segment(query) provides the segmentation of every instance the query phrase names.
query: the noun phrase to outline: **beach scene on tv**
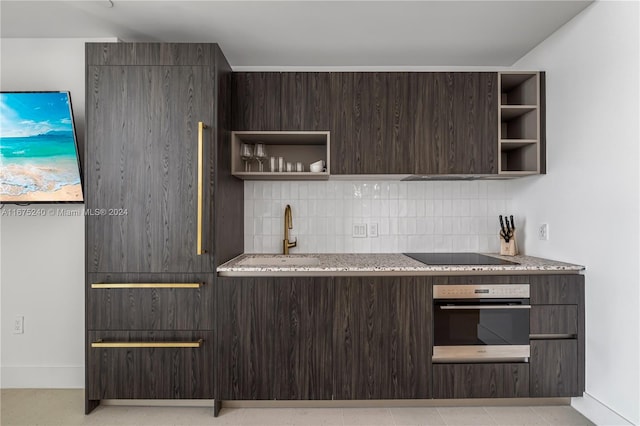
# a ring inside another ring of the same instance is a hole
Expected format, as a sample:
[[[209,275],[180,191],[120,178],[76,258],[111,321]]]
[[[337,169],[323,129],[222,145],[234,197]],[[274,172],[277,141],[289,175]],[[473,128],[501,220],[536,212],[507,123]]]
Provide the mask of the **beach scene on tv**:
[[[26,93],[0,93],[0,201],[20,203],[41,202],[79,202],[83,200],[80,176],[69,94],[65,92],[36,92]]]

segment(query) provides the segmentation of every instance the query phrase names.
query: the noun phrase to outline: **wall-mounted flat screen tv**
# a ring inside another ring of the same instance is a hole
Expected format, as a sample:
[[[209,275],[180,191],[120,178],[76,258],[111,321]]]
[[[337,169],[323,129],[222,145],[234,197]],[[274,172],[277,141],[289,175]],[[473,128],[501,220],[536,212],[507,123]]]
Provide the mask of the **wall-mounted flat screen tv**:
[[[0,92],[0,203],[55,203],[64,202],[79,203],[83,202],[82,180],[70,94],[66,92]]]

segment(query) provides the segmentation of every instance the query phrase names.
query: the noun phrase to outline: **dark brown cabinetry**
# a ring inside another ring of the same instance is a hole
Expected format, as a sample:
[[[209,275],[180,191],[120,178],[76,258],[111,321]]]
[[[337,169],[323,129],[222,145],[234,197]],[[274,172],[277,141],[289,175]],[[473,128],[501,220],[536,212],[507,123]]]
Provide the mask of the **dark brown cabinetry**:
[[[331,73],[331,88],[333,104],[330,130],[332,139],[331,154],[332,174],[401,174],[412,173],[413,167],[414,141],[411,137],[412,126],[414,126],[414,114],[409,95],[411,74],[405,73]]]
[[[87,328],[91,330],[213,330],[214,322],[214,274],[89,274],[87,296]]]
[[[87,267],[90,272],[213,272],[213,233],[210,225],[213,221],[213,184],[210,180],[213,173],[214,143],[215,137],[211,127],[203,131],[206,181],[200,189],[198,183],[198,121],[212,127],[215,115],[212,100],[214,96],[213,68],[198,66],[164,66],[160,65],[130,66],[123,65],[103,66],[88,65],[87,139],[89,144],[86,155],[87,208],[114,213],[87,216]],[[202,207],[203,247],[208,251],[202,255],[196,254],[198,202],[199,189],[205,200]]]
[[[273,399],[274,354],[275,311],[274,302],[274,284],[270,279],[242,278],[219,278],[216,293],[216,314],[219,327],[217,339],[216,370],[216,396],[221,400],[230,399],[236,400],[251,399]]]
[[[542,335],[562,335],[574,338],[577,336],[578,324],[578,305],[536,305],[531,307],[530,320],[530,333],[535,336]]]
[[[242,231],[243,185],[230,175],[231,68],[216,44],[115,43],[87,43],[86,48],[86,88],[87,122],[85,175],[86,207],[91,214],[86,218],[86,314],[87,336],[86,363],[87,413],[104,398],[213,398],[215,266],[242,252]]]
[[[502,364],[494,363],[486,364],[434,364],[433,368],[434,392],[434,398],[442,399],[461,398],[498,398],[529,397],[529,366],[525,363],[506,363]]]
[[[430,317],[431,289],[427,277],[403,278],[396,277],[372,278],[335,278],[336,300],[333,319],[334,383],[334,399],[365,399],[430,398],[430,345],[431,337]]]
[[[331,112],[333,108],[331,88],[331,74],[316,72],[286,72],[280,74],[281,82],[281,125],[280,130],[287,131],[323,131],[330,130],[332,117]]]
[[[92,331],[88,333],[90,345],[87,355],[87,379],[86,396],[89,401],[97,401],[103,399],[185,399],[214,398],[213,387],[213,375],[211,363],[213,358],[214,345],[213,332],[197,331]]]
[[[415,165],[412,173],[419,174],[497,174],[498,102],[497,74],[488,72],[448,72],[446,73],[421,73],[416,75],[416,89],[417,97],[413,106],[417,112],[413,125],[415,129],[414,141],[415,145]]]
[[[232,112],[233,130],[264,131],[272,131],[281,130],[281,77],[279,72],[234,72],[232,78]]]
[[[338,72],[334,73],[237,73],[234,77],[234,130],[258,130],[331,131],[331,174],[355,175],[360,174],[465,174],[492,175],[498,173],[498,101],[497,72],[438,72],[432,73]]]
[[[334,288],[331,278],[299,278],[295,279],[274,279],[275,307],[275,348],[274,390],[276,399],[308,399],[315,400],[332,399],[332,377],[333,373],[331,327],[330,313],[334,298]]]
[[[446,276],[433,278],[435,284],[530,284],[530,354],[529,363],[442,364],[433,364],[433,398],[458,398],[559,397],[580,396],[584,390],[584,276],[568,274],[563,275],[471,276]]]
[[[320,278],[220,278],[217,295],[218,322],[221,326],[218,332],[217,395],[219,399],[331,399],[332,364],[331,359],[331,323],[330,319],[333,296],[331,280]]]
[[[217,297],[218,325],[217,383],[216,396],[221,399],[364,399],[430,398],[430,325],[430,289],[427,278],[395,278],[222,278],[219,283]]]
[[[578,339],[559,339],[555,340],[531,340],[531,357],[530,366],[531,370],[530,393],[532,397],[558,397],[581,396],[583,391],[578,388],[579,375],[578,358]]]
[[[535,397],[558,397],[581,396],[584,390],[584,275],[537,275],[530,277],[531,295],[531,321],[530,396]]]

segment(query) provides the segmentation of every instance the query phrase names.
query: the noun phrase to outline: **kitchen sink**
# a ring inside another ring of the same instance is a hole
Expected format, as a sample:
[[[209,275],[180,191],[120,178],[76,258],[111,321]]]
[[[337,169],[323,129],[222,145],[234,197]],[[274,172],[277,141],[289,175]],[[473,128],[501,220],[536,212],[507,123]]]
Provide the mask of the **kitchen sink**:
[[[293,267],[298,266],[318,266],[321,260],[317,257],[309,257],[285,255],[265,255],[267,256],[253,257],[249,257],[242,260],[237,263],[238,266],[262,266],[267,267],[274,266],[283,267],[289,266]]]

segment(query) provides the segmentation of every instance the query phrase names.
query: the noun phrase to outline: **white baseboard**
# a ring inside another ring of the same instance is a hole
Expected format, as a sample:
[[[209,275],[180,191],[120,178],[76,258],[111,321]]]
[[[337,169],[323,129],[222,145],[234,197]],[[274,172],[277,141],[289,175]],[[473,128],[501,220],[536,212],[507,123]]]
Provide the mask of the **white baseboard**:
[[[634,425],[632,423],[586,392],[584,392],[583,397],[576,397],[571,399],[571,406],[579,412],[597,425],[606,426],[623,426]]]
[[[2,366],[0,372],[0,388],[84,388],[85,383],[84,372],[84,366]]]

